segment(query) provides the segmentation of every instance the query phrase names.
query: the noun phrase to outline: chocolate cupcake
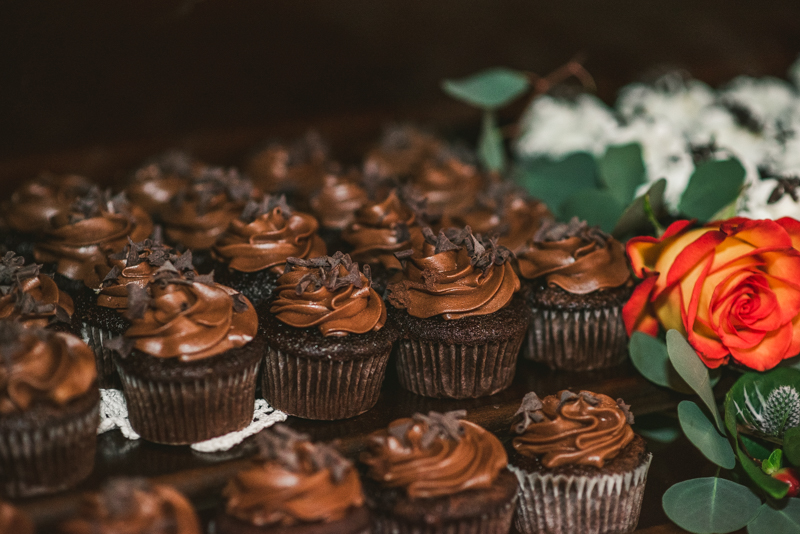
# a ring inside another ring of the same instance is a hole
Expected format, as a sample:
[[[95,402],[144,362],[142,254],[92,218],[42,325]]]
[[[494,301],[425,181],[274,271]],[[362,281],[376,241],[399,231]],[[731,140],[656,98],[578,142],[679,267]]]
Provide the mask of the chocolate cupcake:
[[[273,406],[289,414],[304,418],[329,420],[349,418],[365,412],[376,403],[392,346],[399,334],[396,324],[387,319],[386,308],[380,296],[371,286],[368,265],[361,273],[358,263],[353,263],[347,255],[338,253],[332,257],[323,257],[306,260],[288,258],[286,273],[280,277],[270,311],[262,320],[268,346],[264,369],[262,390],[267,401]]]
[[[128,308],[124,315],[132,323],[122,337],[106,342],[105,346],[115,352],[114,361],[120,376],[128,408],[128,415],[133,429],[145,439],[159,443],[176,445],[200,442],[244,428],[252,421],[257,370],[263,355],[263,345],[257,337],[258,321],[253,305],[238,292],[215,283],[210,275],[195,276],[193,271],[180,273],[169,261],[157,270],[145,290],[134,284],[128,285]]]
[[[186,498],[175,489],[167,485],[151,483],[144,479],[130,478],[119,478],[110,480],[101,491],[96,493],[87,493],[83,497],[76,517],[63,522],[58,530],[62,534],[201,534],[202,530],[196,513]]]
[[[410,182],[427,200],[427,206],[432,215],[445,217],[449,215],[460,214],[470,207],[485,184],[485,178],[478,170],[476,166],[467,161],[467,157],[450,149],[442,149],[436,157],[424,161],[419,171],[411,178]]]
[[[26,266],[23,257],[8,252],[0,261],[0,320],[13,320],[26,327],[49,328],[54,330],[71,331],[74,312],[74,304],[71,297],[59,289],[51,276],[41,274],[41,265],[34,264]]]
[[[516,367],[517,356],[528,326],[529,313],[523,299],[514,297],[521,285],[509,261],[511,254],[505,247],[475,237],[468,226],[463,230],[450,228],[436,236],[427,228],[423,229],[424,241],[422,248],[398,253],[405,263],[402,279],[388,286],[388,300],[397,310],[393,313],[405,334],[398,344],[397,368],[401,385],[414,393],[430,397],[469,398],[491,395],[508,387],[513,379]]]
[[[166,153],[147,162],[141,167],[135,171],[131,181],[125,189],[128,198],[143,209],[157,222],[161,222],[164,212],[169,209],[171,200],[188,186],[192,178],[199,176],[206,169],[207,165],[191,157],[187,153],[175,150]]]
[[[218,515],[216,530],[217,534],[258,534],[269,533],[292,534],[366,534],[370,532],[370,516],[364,504],[364,498],[358,473],[351,463],[339,455],[337,451],[328,445],[311,443],[306,436],[299,435],[280,424],[258,435],[259,452],[253,466],[242,471],[230,480],[223,492],[225,502],[224,511]]]
[[[352,171],[346,174],[331,173],[326,175],[321,189],[310,200],[311,207],[320,224],[320,234],[325,241],[329,251],[343,251],[347,250],[347,244],[341,237],[342,231],[355,221],[355,214],[362,206],[368,202],[368,195],[365,189],[361,186],[359,173]]]
[[[77,324],[82,338],[95,353],[98,372],[98,382],[101,388],[122,388],[112,356],[112,351],[106,347],[106,343],[122,335],[131,324],[124,315],[128,308],[128,285],[134,285],[143,290],[160,267],[161,268],[169,261],[177,272],[184,274],[194,271],[191,250],[181,255],[170,248],[157,241],[146,239],[138,243],[130,242],[120,251],[107,257],[104,264],[96,264],[85,280],[89,296],[78,299]]]
[[[548,221],[517,255],[519,271],[525,282],[526,296],[532,315],[525,357],[546,364],[552,368],[578,371],[610,367],[622,363],[627,357],[627,336],[622,317],[622,307],[631,295],[633,284],[622,244],[599,229],[573,218],[568,225]]]
[[[249,200],[260,198],[261,193],[254,189],[250,180],[241,177],[235,169],[208,168],[195,178],[171,200],[170,206],[163,214],[164,229],[167,241],[182,249],[192,249],[196,268],[202,272],[208,272],[211,268],[210,250],[216,240],[240,214]]]
[[[392,125],[384,132],[379,146],[370,151],[366,156],[363,167],[364,173],[370,180],[378,180],[393,179],[403,182],[407,181],[413,176],[419,173],[424,162],[434,158],[445,147],[445,143],[433,135],[418,128],[408,125]]]
[[[102,191],[95,187],[85,195],[76,199],[67,211],[56,213],[51,219],[51,225],[42,240],[35,244],[34,253],[36,261],[54,269],[54,278],[61,288],[74,298],[86,289],[83,282],[93,270],[95,265],[105,263],[106,256],[120,250],[129,240],[141,241],[150,235],[153,229],[151,219],[141,208],[128,202],[124,194],[112,197],[109,191]]]
[[[34,524],[28,516],[7,502],[0,500],[0,533],[9,534],[34,534],[35,531]]]
[[[16,322],[0,321],[0,403],[0,491],[8,497],[16,498],[56,492],[72,487],[87,476],[93,468],[98,420],[99,400],[93,354],[89,348],[74,335],[31,327],[26,329]]]
[[[582,391],[578,395],[565,390],[540,400],[535,393],[526,394],[511,430],[518,436],[513,439],[509,467],[516,476],[521,488],[515,524],[521,534],[563,534],[577,532],[597,534],[632,532],[637,526],[648,470],[652,457],[646,450],[644,440],[632,432],[633,417],[628,406],[605,395]]]
[[[217,240],[212,250],[212,254],[216,261],[215,274],[217,281],[241,292],[257,307],[268,300],[271,296],[278,278],[283,273],[287,257],[308,258],[326,255],[326,245],[317,234],[318,223],[313,216],[293,210],[286,203],[285,197],[266,196],[259,202],[249,201],[241,215],[230,223],[229,227]]]
[[[9,201],[3,203],[2,210],[3,214],[0,220],[0,229],[2,233],[2,244],[10,251],[14,251],[25,258],[28,263],[33,262],[33,246],[50,228],[50,219],[55,215],[68,209],[76,199],[88,193],[92,186],[88,179],[77,175],[55,175],[47,173],[25,183],[14,191]]]
[[[476,534],[506,534],[510,528],[518,493],[517,481],[507,467],[507,456],[500,441],[493,435],[476,424],[460,419],[467,413],[463,410],[444,414],[431,412],[426,416],[419,414],[392,422],[387,429],[370,434],[366,450],[359,459],[368,469],[363,481],[367,503],[373,514],[373,531],[379,534],[396,532],[430,534],[460,532]]]
[[[382,293],[392,275],[402,270],[402,264],[393,254],[413,247],[414,242],[418,248],[423,240],[416,201],[408,198],[399,189],[392,189],[383,201],[364,204],[355,214],[355,220],[342,234],[342,239],[353,247],[350,256],[356,261],[371,264],[373,283],[378,291]]]

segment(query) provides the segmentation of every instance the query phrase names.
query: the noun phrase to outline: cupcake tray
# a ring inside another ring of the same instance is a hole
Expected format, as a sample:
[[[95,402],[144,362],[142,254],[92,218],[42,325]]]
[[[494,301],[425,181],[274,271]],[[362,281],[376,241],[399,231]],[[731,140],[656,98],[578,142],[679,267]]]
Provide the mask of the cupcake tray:
[[[491,397],[463,400],[425,398],[403,390],[399,383],[391,360],[377,406],[362,415],[343,421],[312,421],[289,417],[286,423],[297,430],[309,434],[313,440],[336,441],[343,452],[352,457],[357,456],[370,432],[386,426],[392,420],[419,412],[466,409],[468,419],[496,433],[502,438],[506,437],[513,417],[525,393],[535,391],[542,396],[567,388],[578,390],[585,389],[624,399],[638,417],[674,408],[683,396],[651,384],[639,375],[629,362],[612,369],[577,373],[556,372],[529,361],[519,361],[513,385],[508,389]],[[229,478],[248,464],[257,449],[254,438],[249,438],[229,451],[213,453],[196,452],[187,446],[174,447],[125,439],[117,429],[99,436],[95,468],[89,478],[72,490],[51,496],[14,501],[16,505],[32,516],[38,525],[53,524],[72,514],[77,507],[81,492],[100,488],[107,479],[114,476],[142,476],[159,483],[171,484],[189,497],[201,513],[210,516],[219,505],[219,493]],[[649,483],[642,523],[652,525],[666,522],[660,508],[660,495],[675,481],[695,475],[704,466],[700,460],[694,468],[689,460],[676,470],[672,462],[663,464],[664,477],[658,477],[659,465],[657,454],[651,478],[664,478],[671,481],[653,495],[652,485],[658,485],[658,480]],[[673,457],[691,458],[696,452],[689,445],[687,450],[668,454]],[[647,516],[647,495],[658,500],[658,506],[651,506],[653,518]],[[731,384],[722,384],[721,392]]]

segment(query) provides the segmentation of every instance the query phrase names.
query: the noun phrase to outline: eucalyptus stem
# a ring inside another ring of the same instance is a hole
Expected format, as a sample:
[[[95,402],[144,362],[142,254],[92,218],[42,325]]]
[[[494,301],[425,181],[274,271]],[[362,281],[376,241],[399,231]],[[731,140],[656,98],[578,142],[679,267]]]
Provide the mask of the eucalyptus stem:
[[[665,229],[659,222],[653,210],[651,205],[649,193],[644,195],[644,210],[647,217],[649,221],[653,226],[655,230],[656,236],[659,237],[664,233]]]

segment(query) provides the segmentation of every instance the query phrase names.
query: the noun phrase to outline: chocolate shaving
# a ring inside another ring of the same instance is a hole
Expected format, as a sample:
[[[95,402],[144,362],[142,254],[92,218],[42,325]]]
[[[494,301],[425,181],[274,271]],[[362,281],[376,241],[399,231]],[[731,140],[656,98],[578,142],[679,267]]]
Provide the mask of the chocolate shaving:
[[[216,286],[214,279],[214,274],[213,269],[210,273],[202,275],[195,275],[186,278],[190,278],[192,282],[198,283],[211,286]]]
[[[179,272],[192,271],[194,270],[192,253],[191,250],[186,250],[182,255],[174,260],[174,269]]]
[[[534,242],[539,243],[559,241],[573,237],[578,237],[587,242],[594,242],[601,247],[605,247],[607,243],[612,237],[608,234],[604,232],[598,227],[591,227],[584,221],[582,221],[575,216],[567,223],[559,223],[552,219],[546,219],[542,221],[542,225],[533,237]]]
[[[537,423],[543,421],[545,417],[542,412],[543,405],[541,400],[535,392],[530,392],[524,396],[521,404],[514,416],[515,420],[520,420],[511,427],[516,433],[521,434],[525,432],[529,425],[533,422]]]
[[[140,319],[142,318],[150,303],[151,299],[146,289],[134,284],[129,284],[126,286],[127,290],[127,309],[124,313],[125,317],[131,320]]]
[[[259,448],[258,459],[264,462],[276,462],[286,469],[297,472],[305,468],[309,463],[314,471],[329,470],[333,482],[341,482],[352,467],[351,463],[342,457],[333,447],[322,444],[317,445],[310,443],[307,435],[298,433],[283,424],[278,424],[258,434],[256,439]]]
[[[104,341],[104,347],[118,353],[121,357],[125,358],[130,355],[136,342],[132,339],[128,338],[124,336],[118,336]]]
[[[231,296],[233,303],[233,310],[238,313],[245,312],[248,308],[248,304],[246,299],[241,293],[237,293]]]
[[[629,425],[634,425],[634,417],[630,409],[630,406],[625,403],[622,398],[617,398],[616,402],[618,406],[623,412],[625,414],[626,420]]]
[[[438,235],[434,235],[433,231],[428,227],[423,227],[422,232],[423,236],[427,242],[435,247],[434,252],[435,254],[460,249],[460,243],[458,244],[450,240],[447,235],[445,235],[444,231],[440,231]]]
[[[153,229],[151,235],[151,240],[156,244],[163,244],[164,240],[163,233],[163,227],[159,224],[154,224]]]
[[[343,481],[345,477],[352,468],[352,464],[340,455],[333,447],[323,444],[318,444],[313,446],[313,450],[310,456],[311,463],[315,470],[327,469],[330,473],[332,479],[335,483],[339,483]]]
[[[420,445],[424,448],[428,448],[436,439],[449,439],[455,441],[459,441],[465,432],[459,420],[466,416],[466,410],[456,410],[443,413],[430,411],[427,416],[419,413],[413,414],[412,421],[420,423],[424,423],[428,426],[421,438]]]
[[[40,274],[41,265],[35,264],[24,265],[25,260],[22,256],[18,256],[12,251],[8,251],[0,261],[0,292],[5,285],[6,287],[2,294],[7,294],[14,286],[19,284],[22,280],[36,277]]]
[[[583,400],[592,406],[595,406],[599,404],[600,400],[591,393],[586,391],[582,391],[578,394]]]
[[[558,409],[560,410],[565,403],[569,402],[578,398],[578,395],[568,390],[563,390],[559,398],[559,404]]]
[[[252,222],[263,215],[271,213],[274,209],[279,208],[285,220],[292,216],[293,210],[287,203],[285,195],[265,195],[260,202],[252,199],[248,200],[240,216],[241,221]]]
[[[292,257],[287,258],[284,273],[291,271],[295,266],[314,269],[302,276],[296,287],[296,295],[302,295],[310,286],[315,291],[325,287],[332,291],[351,286],[358,288],[364,287],[358,263],[352,261],[349,255],[338,251],[332,256],[324,256],[308,259]],[[339,271],[341,265],[349,272],[344,276],[340,276]],[[364,275],[371,284],[371,272],[368,276],[369,269],[365,269]]]
[[[149,482],[143,478],[119,478],[110,480],[99,494],[99,498],[111,519],[122,520],[131,518],[136,512],[137,507],[139,506],[136,493],[141,492],[151,492],[152,488]]]

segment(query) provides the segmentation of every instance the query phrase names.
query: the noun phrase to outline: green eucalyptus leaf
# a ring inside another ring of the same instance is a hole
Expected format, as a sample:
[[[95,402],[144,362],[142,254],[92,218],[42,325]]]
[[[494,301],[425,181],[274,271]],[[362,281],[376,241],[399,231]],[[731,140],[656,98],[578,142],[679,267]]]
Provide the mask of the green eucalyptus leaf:
[[[514,170],[514,180],[523,187],[533,196],[539,199],[552,209],[556,209],[572,194],[578,191],[597,187],[597,179],[596,160],[591,154],[583,152],[576,152],[558,160],[545,157],[523,160]]]
[[[481,161],[487,170],[501,172],[505,167],[505,157],[503,139],[500,129],[496,125],[495,115],[490,111],[484,112],[483,125],[478,145],[478,154]]]
[[[633,201],[636,190],[645,180],[645,167],[643,162],[641,145],[637,143],[609,146],[604,155],[598,159],[598,171],[600,180],[612,194],[620,205],[626,206]]]
[[[634,431],[645,438],[649,442],[655,442],[667,444],[673,442],[681,436],[682,432],[677,420],[673,417],[669,417],[661,413],[653,413],[636,417]]]
[[[764,473],[761,468],[761,465],[749,457],[741,448],[737,447],[737,456],[744,470],[750,479],[761,489],[775,499],[780,499],[786,496],[788,489],[788,484],[776,479],[771,476]]]
[[[678,373],[685,381],[700,397],[707,407],[714,418],[715,424],[720,431],[724,432],[723,424],[713,393],[708,369],[682,334],[676,330],[669,330],[666,335],[667,347],[670,360]]]
[[[612,233],[615,238],[620,239],[630,235],[644,235],[652,232],[653,228],[645,209],[645,196],[649,199],[650,205],[653,212],[658,215],[664,210],[664,194],[667,184],[666,179],[662,178],[652,184],[646,193],[638,197],[626,208],[621,217],[617,222]]]
[[[718,432],[713,423],[696,403],[684,400],[678,404],[678,414],[681,427],[690,442],[702,452],[705,457],[717,465],[726,469],[733,469],[736,463],[736,459],[733,449],[727,439]]]
[[[783,442],[784,451],[787,461],[793,465],[800,467],[800,427],[795,427],[786,431],[784,435],[784,444]]]
[[[666,344],[657,338],[653,337],[642,332],[635,332],[630,336],[629,347],[629,352],[632,362],[636,368],[645,378],[658,385],[669,388],[682,393],[690,394],[694,391],[679,375],[669,360]]]
[[[759,460],[767,459],[772,451],[759,441],[751,438],[741,433],[739,437],[746,453],[752,458]]]
[[[769,437],[781,439],[785,431],[800,424],[800,370],[779,367],[764,373],[748,372],[742,375],[733,385],[726,396],[725,406],[726,416],[726,426],[741,424],[748,428],[751,432]]]
[[[736,158],[725,160],[709,161],[698,166],[692,175],[679,203],[679,210],[688,217],[698,219],[702,222],[707,222],[718,212],[736,200],[740,193],[745,177],[745,169]]]
[[[559,210],[559,215],[562,220],[568,220],[574,217],[585,220],[592,226],[598,226],[603,230],[610,233],[613,229],[623,210],[622,206],[611,192],[605,190],[585,189],[572,194],[561,206]]]
[[[494,110],[507,104],[528,90],[530,84],[526,75],[520,72],[505,68],[491,68],[459,80],[443,80],[442,89],[450,96],[468,104],[484,109]]]
[[[764,473],[770,475],[781,469],[782,465],[782,453],[781,449],[775,449],[769,456],[769,457],[763,460],[761,464],[761,468]]]
[[[662,505],[668,517],[681,528],[697,534],[733,532],[747,525],[758,513],[761,503],[760,499],[747,487],[721,478],[711,477],[693,479],[675,484],[666,491],[662,498]]]
[[[748,534],[797,534],[800,530],[800,499],[796,498],[790,498],[783,502],[777,503],[773,502],[762,504],[757,515],[747,526],[747,530]]]

